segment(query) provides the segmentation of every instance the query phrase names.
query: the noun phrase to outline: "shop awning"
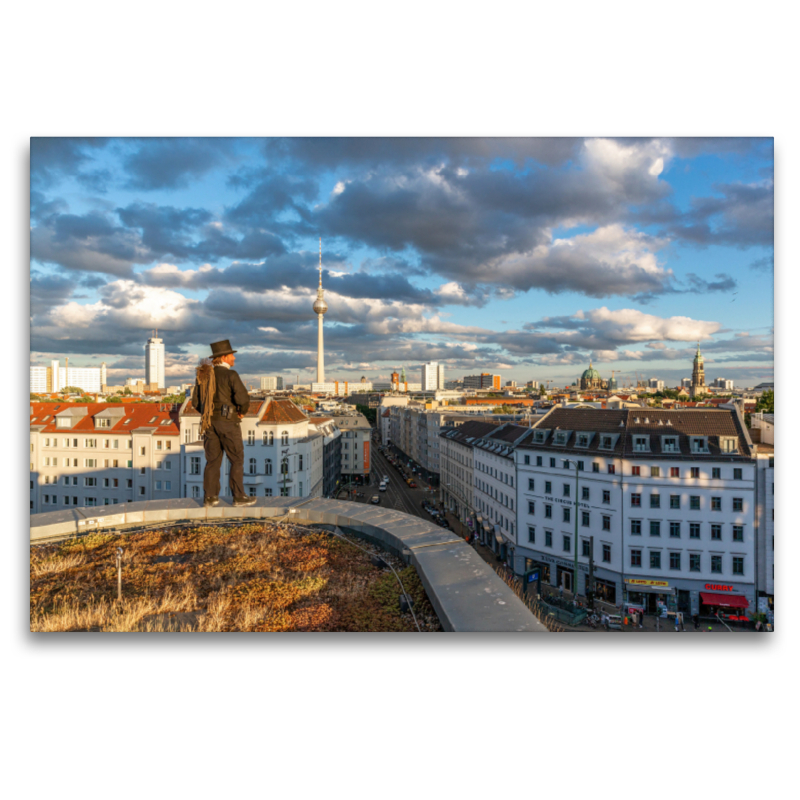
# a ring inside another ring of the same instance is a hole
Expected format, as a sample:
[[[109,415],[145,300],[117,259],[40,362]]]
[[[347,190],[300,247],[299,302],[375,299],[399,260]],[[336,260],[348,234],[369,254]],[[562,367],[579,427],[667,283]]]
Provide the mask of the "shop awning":
[[[749,604],[745,597],[738,595],[729,595],[714,593],[701,592],[700,595],[701,602],[706,605],[716,606],[730,608],[747,608]]]

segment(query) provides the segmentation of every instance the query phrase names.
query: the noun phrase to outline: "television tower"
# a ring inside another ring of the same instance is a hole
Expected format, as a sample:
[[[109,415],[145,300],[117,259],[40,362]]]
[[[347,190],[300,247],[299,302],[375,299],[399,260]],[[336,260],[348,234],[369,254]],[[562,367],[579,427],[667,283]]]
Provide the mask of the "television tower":
[[[319,240],[319,283],[317,293],[317,298],[313,305],[313,309],[318,318],[318,337],[317,360],[317,383],[325,383],[324,372],[323,324],[323,316],[327,312],[328,308],[327,304],[324,299],[324,291],[322,285],[321,237]]]

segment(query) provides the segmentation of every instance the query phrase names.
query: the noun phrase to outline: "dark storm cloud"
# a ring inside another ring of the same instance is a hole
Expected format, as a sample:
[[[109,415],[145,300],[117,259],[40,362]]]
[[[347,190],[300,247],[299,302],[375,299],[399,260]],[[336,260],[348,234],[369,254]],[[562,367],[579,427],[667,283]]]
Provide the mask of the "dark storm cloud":
[[[394,166],[414,163],[431,164],[447,160],[453,163],[489,162],[498,159],[506,159],[520,166],[530,161],[551,165],[563,164],[575,156],[582,140],[568,137],[554,138],[505,137],[491,138],[447,138],[349,137],[341,138],[272,138],[264,141],[264,151],[269,161],[288,160],[310,168],[325,169],[339,168],[343,166],[369,168],[390,165]]]
[[[226,210],[225,219],[233,224],[261,228],[275,223],[275,217],[281,212],[292,210],[303,221],[307,221],[312,217],[307,205],[317,197],[319,184],[311,178],[300,177],[279,173],[271,169],[255,170],[248,170],[232,176],[229,182],[232,186],[239,188],[250,188],[248,193],[238,204]],[[296,227],[288,224],[281,224],[280,228]]]
[[[199,227],[212,220],[213,215],[204,208],[177,208],[170,206],[159,206],[152,204],[135,203],[123,208],[117,208],[116,212],[123,224],[129,228],[141,231],[141,242],[157,257],[172,255],[181,259],[186,257],[192,252],[194,245],[191,236]]]
[[[128,175],[127,188],[145,190],[185,188],[194,180],[211,170],[229,162],[236,140],[221,138],[204,139],[188,138],[160,138],[136,140],[136,149],[122,160],[123,166]]]
[[[31,222],[40,220],[58,213],[66,211],[68,207],[66,202],[62,199],[58,198],[48,199],[42,192],[31,190],[30,197],[30,214]]]
[[[771,181],[758,184],[718,184],[713,187],[720,196],[692,199],[690,211],[676,216],[666,230],[669,235],[701,246],[722,245],[744,248],[755,246],[772,246],[774,241],[774,185]]]
[[[31,186],[46,187],[65,177],[73,177],[80,172],[81,167],[92,160],[94,152],[105,147],[110,140],[103,138],[81,137],[31,137]]]
[[[118,276],[131,276],[133,263],[146,263],[152,259],[151,253],[142,247],[138,234],[115,224],[106,216],[96,211],[82,215],[66,214],[50,216],[31,229],[31,258],[44,263],[53,263],[69,270],[105,273]]]
[[[41,313],[52,307],[60,305],[69,300],[79,282],[73,278],[57,275],[45,275],[33,271],[30,286],[31,314]]]

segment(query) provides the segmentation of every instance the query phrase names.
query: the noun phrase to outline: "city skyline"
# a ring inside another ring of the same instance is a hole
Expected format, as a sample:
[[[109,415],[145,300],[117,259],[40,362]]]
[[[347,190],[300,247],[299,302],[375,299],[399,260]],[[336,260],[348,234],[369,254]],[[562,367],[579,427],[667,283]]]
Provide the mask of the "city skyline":
[[[311,308],[319,285],[317,239],[327,239],[323,280],[329,308],[325,341],[328,375],[340,379],[385,381],[404,365],[411,376],[432,360],[444,365],[449,380],[481,372],[501,373],[504,380],[573,383],[591,361],[604,379],[660,378],[672,387],[688,376],[699,339],[708,372],[749,387],[773,378],[773,151],[771,139],[33,139],[31,150],[31,364],[66,356],[82,367],[106,360],[110,383],[145,372],[141,347],[155,327],[166,345],[166,383],[186,382],[211,341],[229,337],[239,352],[236,365],[246,380],[277,373],[313,382],[319,325]]]

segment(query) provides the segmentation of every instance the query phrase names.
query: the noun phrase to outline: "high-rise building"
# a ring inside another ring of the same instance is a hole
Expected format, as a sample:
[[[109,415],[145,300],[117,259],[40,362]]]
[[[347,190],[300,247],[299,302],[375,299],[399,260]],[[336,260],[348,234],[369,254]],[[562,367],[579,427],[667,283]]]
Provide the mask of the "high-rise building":
[[[490,389],[501,390],[501,376],[488,373],[482,373],[479,375],[465,376],[463,379],[463,389]]]
[[[267,377],[261,377],[260,382],[260,386],[261,390],[270,391],[279,391],[283,390],[283,378],[278,376],[271,376]]]
[[[432,362],[422,365],[421,381],[422,391],[434,391],[445,388],[444,371],[444,365],[435,362]]]
[[[165,348],[162,339],[154,336],[149,338],[145,347],[145,384],[157,384],[159,389],[166,389],[165,374]]]
[[[104,361],[100,367],[85,368],[69,367],[67,358],[67,366],[63,368],[59,367],[59,360],[52,360],[50,367],[36,366],[30,366],[30,392],[35,393],[44,393],[57,392],[66,387],[74,387],[86,392],[100,392],[106,380],[106,366]]]
[[[322,285],[321,239],[320,237],[319,244],[319,283],[317,293],[317,298],[313,305],[313,309],[318,319],[318,336],[317,359],[317,378],[316,383],[321,384],[325,383],[324,370],[323,326],[323,316],[327,312],[328,308],[327,304],[324,299],[324,291]]]

